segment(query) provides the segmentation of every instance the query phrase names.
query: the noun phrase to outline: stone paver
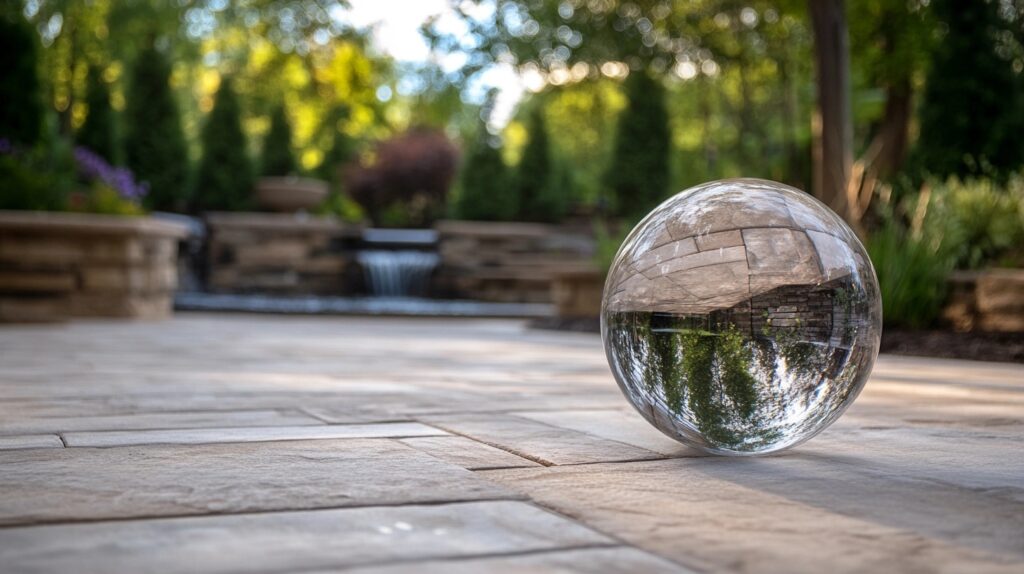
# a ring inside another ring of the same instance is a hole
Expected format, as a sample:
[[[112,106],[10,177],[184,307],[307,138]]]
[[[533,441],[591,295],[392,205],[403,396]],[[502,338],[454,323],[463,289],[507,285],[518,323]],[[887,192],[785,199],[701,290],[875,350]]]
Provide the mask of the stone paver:
[[[229,443],[350,438],[392,438],[445,435],[445,432],[419,423],[395,422],[397,423],[274,427],[243,427],[126,431],[80,432],[65,433],[63,437],[68,447],[102,447],[159,444],[196,444]]]
[[[5,548],[3,570],[10,573],[63,572],[107,574],[111,572],[143,572],[160,563],[160,572],[210,573],[254,571],[291,572],[310,569],[343,568],[376,563],[396,562],[418,569],[420,560],[612,545],[611,540],[587,528],[523,502],[501,501],[418,506],[378,507],[224,516],[208,518],[183,518],[7,529],[0,530],[0,548]],[[107,548],[103,553],[89,552],[94,548]]]
[[[648,574],[682,574],[693,572],[662,558],[627,547],[608,547],[559,551],[513,556],[491,557],[452,561],[432,561],[420,562],[415,565],[415,572],[430,574],[477,574],[481,572],[496,574],[519,574],[526,572],[541,574],[554,574],[606,572],[632,572]],[[357,568],[350,571],[354,574],[396,574],[410,572],[410,567],[406,563],[397,565]]]
[[[37,448],[63,448],[64,445],[58,435],[49,435],[42,434],[38,435],[26,435],[0,436],[0,450],[7,450]]]
[[[403,439],[400,442],[445,461],[472,470],[540,466],[537,462],[521,457],[483,443],[459,436],[444,436],[442,437],[422,437]]]
[[[507,489],[395,441],[367,439],[326,440],[184,446],[150,445],[140,447],[15,450],[0,453],[0,525],[108,519],[231,513],[503,498],[515,498]]]
[[[423,417],[426,421],[438,427],[508,451],[546,466],[568,464],[581,464],[608,461],[624,461],[663,458],[660,454],[624,443],[541,423],[521,417],[504,414],[474,414],[432,417]]]
[[[518,321],[181,315],[164,323],[89,322],[29,327],[0,326],[0,572],[254,571],[475,572],[715,571],[720,572],[1021,572],[1024,562],[1024,366],[882,356],[863,394],[843,418],[815,439],[787,453],[758,460],[700,456],[661,435],[629,407],[612,379],[597,335],[528,330]],[[706,254],[735,247],[734,220],[686,232]],[[670,240],[651,238],[652,249]]]
[[[0,421],[0,435],[12,434],[57,432],[164,429],[223,427],[246,427],[318,425],[324,422],[309,415],[289,410],[252,410],[248,411],[218,411],[155,413],[143,413],[101,416],[51,417],[22,417],[13,413],[10,418]]]

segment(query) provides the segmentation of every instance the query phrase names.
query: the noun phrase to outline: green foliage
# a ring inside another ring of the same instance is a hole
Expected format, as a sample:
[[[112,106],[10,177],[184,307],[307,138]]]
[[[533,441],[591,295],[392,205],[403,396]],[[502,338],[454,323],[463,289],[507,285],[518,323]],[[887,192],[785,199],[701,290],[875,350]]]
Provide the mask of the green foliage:
[[[485,126],[481,125],[476,140],[471,145],[463,164],[458,184],[458,194],[455,206],[456,215],[461,219],[487,221],[506,221],[515,218],[518,203],[514,188],[509,183],[509,171],[502,158],[500,149],[495,146]]]
[[[615,212],[622,215],[644,215],[664,198],[668,189],[669,177],[669,154],[671,146],[669,120],[664,101],[664,89],[661,83],[644,72],[637,72],[630,75],[626,83],[627,106],[619,118],[614,152],[607,176],[607,183],[614,193]]]
[[[4,54],[0,61],[0,133],[0,138],[5,138],[14,143],[29,146],[37,142],[41,134],[43,118],[43,105],[37,68],[38,39],[30,24],[23,19],[18,10],[4,10],[0,14],[0,54]]]
[[[275,108],[271,116],[270,128],[264,139],[260,167],[263,176],[285,176],[295,174],[297,170],[297,164],[292,151],[292,132],[283,103]]]
[[[164,55],[152,46],[139,52],[131,70],[124,117],[125,133],[124,145],[126,163],[138,179],[149,183],[150,191],[147,197],[147,206],[154,209],[183,210],[186,200],[187,151],[177,106],[169,84],[171,68]]]
[[[517,217],[523,221],[554,222],[560,221],[566,214],[571,197],[571,190],[564,187],[564,180],[557,171],[556,160],[550,147],[544,114],[542,108],[534,108],[528,119],[528,129],[529,139],[517,169],[516,186],[519,203]]]
[[[80,212],[114,215],[141,215],[145,212],[138,203],[126,199],[120,196],[117,191],[110,186],[97,181],[92,183],[88,188],[72,195],[70,210]]]
[[[117,163],[119,156],[115,131],[115,115],[110,103],[110,94],[108,86],[102,77],[102,72],[96,68],[90,68],[88,77],[87,106],[88,110],[85,122],[76,134],[76,143],[88,148],[113,164]]]
[[[944,245],[932,243],[910,233],[896,220],[888,218],[882,226],[871,234],[866,246],[877,274],[884,311],[884,320],[887,325],[912,328],[925,328],[933,325],[938,318],[947,292],[946,279],[953,266],[953,258],[949,256]]]
[[[926,242],[941,245],[952,256],[955,267],[962,269],[972,269],[990,265],[1024,263],[1024,176],[1017,175],[1010,178],[1004,187],[989,179],[974,179],[963,181],[953,177],[944,182],[931,182],[927,199],[919,195],[914,201],[915,225]]]
[[[1000,19],[997,2],[974,0],[934,0],[935,15],[945,24],[947,32],[935,49],[920,111],[920,133],[915,160],[919,168],[938,177],[989,174],[1002,175],[1024,166],[1024,139],[1020,135],[1024,130],[1024,97],[1022,81],[1014,71],[1012,61],[1000,53],[999,39],[1007,25]]]
[[[325,201],[316,211],[317,214],[333,216],[345,222],[352,223],[359,223],[365,221],[365,213],[359,204],[343,193],[337,192],[331,192]]]
[[[66,207],[66,190],[55,184],[53,176],[32,166],[27,166],[11,155],[0,155],[0,209],[57,211]]]
[[[241,126],[241,111],[231,78],[223,77],[213,107],[202,130],[202,155],[197,174],[195,204],[199,210],[235,210],[245,208],[250,202],[253,180],[252,167],[247,152],[246,139]]]

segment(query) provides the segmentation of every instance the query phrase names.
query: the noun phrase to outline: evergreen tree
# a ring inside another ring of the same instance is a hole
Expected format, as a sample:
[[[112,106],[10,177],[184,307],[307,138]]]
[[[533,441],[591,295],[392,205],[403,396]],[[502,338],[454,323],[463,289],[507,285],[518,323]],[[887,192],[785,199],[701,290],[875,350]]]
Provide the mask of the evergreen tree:
[[[264,140],[260,165],[262,176],[287,176],[297,172],[297,164],[291,148],[292,142],[292,133],[283,103],[272,112],[270,128]]]
[[[4,54],[0,61],[0,133],[0,138],[6,138],[12,142],[29,146],[37,142],[41,134],[43,115],[43,105],[37,68],[38,43],[35,31],[16,9],[4,9],[0,14],[0,54]]]
[[[613,211],[619,215],[636,216],[645,214],[663,200],[668,190],[669,180],[669,155],[671,147],[669,120],[665,105],[664,86],[645,72],[633,72],[624,84],[628,103],[619,117],[612,161],[606,177],[607,185],[613,192]]]
[[[186,193],[187,151],[178,108],[169,84],[170,66],[163,54],[151,46],[144,49],[137,55],[132,69],[128,89],[124,119],[125,133],[125,161],[139,180],[149,182],[150,190],[146,200],[147,206],[154,209],[183,210],[187,198]]]
[[[242,131],[240,106],[230,78],[224,77],[216,95],[213,108],[208,117],[201,133],[202,155],[197,173],[195,206],[201,210],[234,210],[246,207],[250,199],[253,180],[252,167],[247,153],[245,136]]]
[[[333,191],[338,192],[340,184],[340,169],[354,158],[358,151],[357,142],[340,129],[340,124],[348,118],[348,108],[342,105],[331,112],[331,145],[316,172],[317,176],[331,183]]]
[[[920,112],[920,135],[916,152],[917,167],[938,176],[980,174],[991,168],[998,174],[1017,169],[1024,163],[1024,144],[1021,108],[1024,104],[1019,79],[1015,77],[1011,62],[996,53],[997,36],[1006,25],[999,17],[997,2],[981,0],[934,0],[933,5],[936,17],[945,23],[947,32],[934,51]]]
[[[99,69],[95,68],[90,68],[88,76],[87,101],[87,114],[85,122],[76,134],[76,143],[88,148],[102,157],[112,164],[116,164],[120,158],[117,152],[113,109],[110,104],[110,93]]]
[[[518,218],[525,221],[556,222],[563,218],[568,208],[571,190],[562,188],[557,173],[555,159],[550,148],[546,124],[542,108],[536,107],[527,119],[529,139],[524,150],[517,172],[516,184],[519,203]]]
[[[516,197],[508,179],[508,170],[502,158],[500,149],[495,145],[482,122],[477,138],[471,145],[464,161],[459,180],[459,193],[456,205],[456,212],[459,218],[470,220],[497,221],[510,220],[515,217],[518,206]]]

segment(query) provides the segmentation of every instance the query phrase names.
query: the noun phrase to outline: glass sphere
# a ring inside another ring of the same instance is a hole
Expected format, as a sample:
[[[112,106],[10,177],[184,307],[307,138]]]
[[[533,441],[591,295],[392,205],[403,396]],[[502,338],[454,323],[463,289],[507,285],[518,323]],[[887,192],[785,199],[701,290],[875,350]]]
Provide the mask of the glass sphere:
[[[865,249],[843,220],[809,194],[779,183],[754,179],[735,179],[708,183],[685,190],[661,204],[633,229],[620,248],[606,277],[600,326],[609,363],[622,392],[646,420],[673,439],[711,453],[731,455],[765,454],[794,446],[816,435],[838,418],[862,390],[877,356],[881,332],[881,305],[875,273]]]

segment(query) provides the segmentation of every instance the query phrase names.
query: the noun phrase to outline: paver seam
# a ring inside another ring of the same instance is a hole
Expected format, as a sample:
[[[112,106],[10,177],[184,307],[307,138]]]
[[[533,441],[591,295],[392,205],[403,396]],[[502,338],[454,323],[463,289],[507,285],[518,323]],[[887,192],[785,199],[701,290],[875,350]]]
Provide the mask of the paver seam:
[[[617,543],[615,546],[631,548],[638,551],[658,557],[687,570],[692,568],[678,561],[647,549],[639,547],[627,541],[619,536],[605,531],[581,519],[549,506],[538,501],[526,494],[528,503],[536,507],[541,510],[560,518],[585,527]],[[499,481],[499,485],[516,490],[513,486],[502,485]]]
[[[623,548],[620,544],[594,544],[586,544],[570,545],[554,548],[542,548],[525,550],[449,556],[408,558],[393,560],[387,560],[366,564],[342,567],[337,571],[358,571],[362,569],[383,567],[426,562],[457,562],[496,558],[510,558],[586,550],[611,549]],[[316,568],[311,570],[299,570],[298,572],[324,572],[323,568]],[[629,547],[647,554],[651,553],[635,547]],[[279,572],[283,573],[295,572],[295,570],[284,570]],[[663,559],[660,555],[653,555]]]
[[[101,518],[67,518],[20,523],[0,524],[0,530],[27,528],[43,528],[52,526],[168,520],[191,518],[196,519],[230,516],[309,512],[375,508],[394,508],[418,506],[438,506],[492,502],[518,502],[530,504],[534,501],[528,496],[517,491],[515,496],[420,501],[406,502],[378,502],[362,504],[288,508],[279,508],[218,512],[181,513]]]
[[[454,435],[463,437],[478,443],[486,445],[509,453],[513,455],[538,464],[545,467],[555,466],[555,463],[539,457],[515,450],[509,447],[477,438],[446,427],[444,425],[436,423],[429,423],[418,419],[416,422],[439,429]]]

